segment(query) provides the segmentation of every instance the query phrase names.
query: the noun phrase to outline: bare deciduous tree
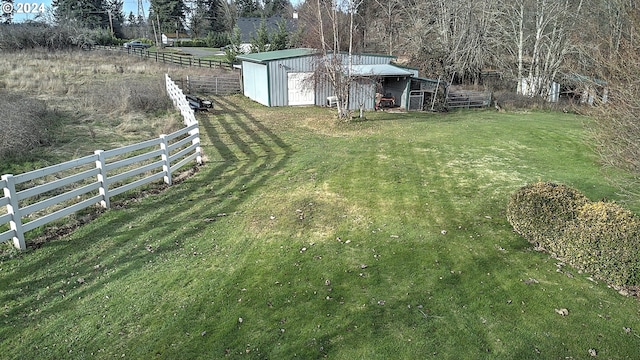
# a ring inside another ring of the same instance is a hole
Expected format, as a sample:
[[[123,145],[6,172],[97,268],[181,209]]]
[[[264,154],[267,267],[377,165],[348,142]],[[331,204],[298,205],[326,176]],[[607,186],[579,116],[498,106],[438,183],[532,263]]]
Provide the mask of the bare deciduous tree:
[[[430,76],[447,75],[471,82],[478,83],[481,70],[492,60],[489,44],[490,31],[495,13],[493,9],[496,5],[496,0],[462,0],[458,1],[424,0],[399,0],[387,3],[375,2],[366,6],[374,6],[379,10],[386,4],[383,11],[372,12],[379,17],[366,22],[369,26],[367,34],[382,30],[386,32],[384,39],[388,40],[387,49],[390,54],[404,54],[410,57],[413,64],[418,66],[424,73]]]
[[[327,80],[334,91],[337,98],[337,111],[339,119],[348,119],[349,97],[352,84],[354,80],[352,72],[355,35],[356,30],[355,15],[362,0],[330,1],[316,0],[316,30],[320,40],[319,49],[321,53],[316,66],[316,77]],[[347,55],[342,52],[343,48],[347,48]],[[325,35],[328,28],[330,37]],[[346,38],[346,47],[342,42]],[[347,35],[342,33],[347,30]]]
[[[569,54],[575,51],[575,47],[571,40],[577,30],[583,7],[583,0],[576,1],[534,0],[503,0],[497,8],[501,9],[495,19],[495,29],[494,34],[500,34],[492,37],[494,44],[498,44],[497,52],[510,56],[501,61],[505,68],[514,68],[509,64],[516,63],[514,72],[517,82],[517,93],[531,97],[540,97],[545,98],[549,95],[550,85],[556,78]]]
[[[625,192],[637,199],[640,195],[640,128],[640,85],[637,80],[640,76],[640,7],[635,2],[623,0],[610,0],[599,2],[595,0],[587,6],[590,10],[586,15],[589,20],[573,40],[580,49],[579,54],[575,57],[572,70],[578,73],[586,74],[585,79],[586,84],[601,90],[600,96],[606,91],[607,98],[595,97],[595,107],[588,109],[593,118],[593,137],[604,164],[609,167],[626,170],[630,175],[622,177],[613,175],[610,179]]]

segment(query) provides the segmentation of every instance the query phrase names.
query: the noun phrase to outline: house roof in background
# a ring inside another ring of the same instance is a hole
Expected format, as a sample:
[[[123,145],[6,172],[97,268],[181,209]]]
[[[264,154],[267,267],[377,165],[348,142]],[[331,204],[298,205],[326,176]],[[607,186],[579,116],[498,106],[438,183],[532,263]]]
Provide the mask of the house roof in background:
[[[294,19],[284,18],[280,16],[269,17],[271,18],[251,17],[239,17],[236,23],[240,31],[242,43],[247,43],[251,41],[252,37],[255,37],[262,21],[264,20],[267,31],[270,35],[278,31],[278,24],[283,20],[285,21],[286,27],[289,33],[296,31],[297,25],[297,21]]]
[[[564,76],[564,80],[569,82],[587,84],[591,84],[601,86],[605,86],[607,85],[607,81],[593,77],[588,76],[580,74],[576,74],[574,73],[572,74],[565,74]]]
[[[254,53],[243,55],[236,56],[239,60],[243,60],[251,62],[264,63],[271,61],[283,59],[293,58],[306,56],[315,55],[319,54],[318,50],[309,48],[298,48],[294,49],[290,49],[257,53]]]

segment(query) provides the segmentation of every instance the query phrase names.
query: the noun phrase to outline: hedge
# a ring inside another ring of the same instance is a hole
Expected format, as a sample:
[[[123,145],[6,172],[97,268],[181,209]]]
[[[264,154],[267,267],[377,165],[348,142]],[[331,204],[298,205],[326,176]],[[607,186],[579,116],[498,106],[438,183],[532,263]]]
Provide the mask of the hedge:
[[[562,240],[562,252],[558,251],[558,255],[566,259],[572,266],[586,271],[615,285],[621,285],[634,286],[640,284],[640,219],[629,211],[614,203],[597,202],[584,205],[579,211],[577,219],[568,225]]]
[[[512,195],[507,208],[507,217],[516,232],[528,240],[578,269],[589,272],[611,284],[622,286],[640,286],[640,218],[615,203],[605,202],[591,202],[584,195],[569,187],[549,182],[540,182],[524,186]]]
[[[566,223],[575,219],[579,208],[590,200],[577,191],[565,185],[548,182],[539,182],[524,186],[511,196],[507,209],[507,217],[515,231],[531,242],[544,249],[549,251],[555,246],[554,242],[561,238],[566,226]]]

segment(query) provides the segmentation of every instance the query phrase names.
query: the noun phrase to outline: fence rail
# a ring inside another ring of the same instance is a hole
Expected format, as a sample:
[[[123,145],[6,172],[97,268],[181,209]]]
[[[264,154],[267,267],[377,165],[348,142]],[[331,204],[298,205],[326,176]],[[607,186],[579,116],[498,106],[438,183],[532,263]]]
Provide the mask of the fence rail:
[[[213,76],[187,76],[184,87],[187,93],[192,94],[201,94],[226,95],[236,94],[241,92],[241,80],[239,74],[231,74],[233,75]]]
[[[78,211],[99,203],[103,208],[109,208],[111,198],[122,193],[155,181],[163,180],[166,184],[171,185],[173,172],[193,161],[202,162],[202,151],[200,147],[199,127],[194,114],[181,91],[166,74],[168,93],[182,114],[186,127],[173,133],[139,143],[107,151],[97,150],[92,155],[24,173],[19,175],[5,174],[0,179],[0,186],[4,194],[0,199],[0,207],[6,207],[6,214],[0,214],[0,243],[13,239],[14,247],[26,249],[25,233]]]
[[[195,58],[191,56],[187,56],[170,53],[152,51],[144,49],[131,48],[127,48],[120,46],[103,46],[97,45],[93,48],[100,50],[116,51],[154,60],[158,62],[168,63],[183,66],[213,68],[234,69],[233,64],[219,60],[215,60]]]
[[[492,92],[477,91],[463,90],[455,90],[448,93],[446,100],[446,107],[450,109],[459,108],[476,108],[487,107],[491,105]]]

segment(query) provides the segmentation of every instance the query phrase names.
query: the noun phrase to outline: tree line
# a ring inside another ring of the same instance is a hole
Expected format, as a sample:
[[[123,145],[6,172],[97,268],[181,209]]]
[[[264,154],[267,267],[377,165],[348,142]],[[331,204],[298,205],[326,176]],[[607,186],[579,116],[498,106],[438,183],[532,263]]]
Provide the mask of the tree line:
[[[122,0],[52,0],[52,21],[57,24],[89,29],[104,29],[109,31],[117,38],[151,38],[151,32],[162,33],[183,33],[188,32],[193,38],[202,38],[219,34],[232,34],[238,17],[260,17],[267,18],[275,16],[290,17],[293,8],[289,0],[267,0],[263,1],[247,0],[228,1],[224,0],[150,0],[148,7],[143,13],[134,12],[124,13]],[[4,21],[9,22],[10,18]]]
[[[306,37],[303,42],[321,49],[319,30],[321,19],[332,26],[324,26],[325,38],[332,38],[331,32],[340,32],[342,51],[348,51],[349,36],[355,37],[352,45],[357,52],[382,53],[400,57],[426,75],[435,78],[441,76],[459,83],[482,84],[483,73],[490,71],[512,79],[529,79],[514,86],[514,91],[525,95],[545,97],[548,92],[548,83],[568,73],[580,74],[591,79],[606,78],[601,60],[613,58],[637,39],[640,4],[632,0],[408,0],[307,0],[300,5],[301,18],[312,31],[305,31]],[[350,13],[354,14],[354,22],[350,25]],[[332,9],[342,9],[336,15]],[[318,8],[323,13],[318,17]]]
[[[441,76],[458,82],[480,85],[484,71],[491,70],[513,79],[529,79],[518,84],[516,91],[525,95],[545,97],[548,90],[547,84],[569,70],[591,77],[603,76],[595,58],[608,58],[615,55],[633,37],[640,5],[632,0],[460,0],[454,1],[430,0],[304,0],[294,7],[289,0],[151,0],[144,14],[123,13],[123,0],[52,0],[53,23],[89,29],[105,29],[118,38],[152,38],[162,33],[189,33],[192,38],[221,37],[221,42],[230,43],[238,17],[280,17],[290,19],[294,11],[299,13],[298,27],[301,37],[289,46],[302,46],[322,49],[324,45],[343,51],[351,50],[399,56],[431,78]],[[333,39],[330,44],[320,44],[322,38]]]

